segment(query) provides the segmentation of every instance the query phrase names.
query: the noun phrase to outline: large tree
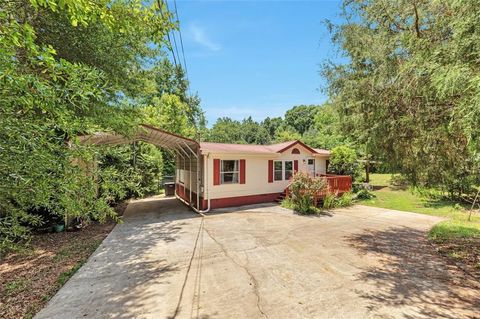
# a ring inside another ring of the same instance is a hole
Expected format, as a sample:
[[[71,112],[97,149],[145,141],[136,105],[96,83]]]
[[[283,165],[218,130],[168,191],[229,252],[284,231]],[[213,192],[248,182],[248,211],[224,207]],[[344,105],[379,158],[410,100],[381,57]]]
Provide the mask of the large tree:
[[[319,107],[316,105],[298,105],[290,109],[285,113],[285,117],[284,121],[286,125],[291,127],[295,129],[298,133],[302,134],[305,132],[313,125],[315,116],[317,114]]]
[[[110,191],[102,192],[98,198],[94,182],[78,164],[80,159],[91,160],[95,151],[78,143],[76,136],[83,133],[109,130],[129,134],[136,126],[134,111],[118,102],[119,98],[135,91],[130,83],[140,78],[135,74],[141,65],[135,61],[150,54],[142,55],[141,51],[153,43],[158,46],[163,46],[164,36],[171,26],[170,21],[160,14],[157,4],[148,4],[138,0],[120,1],[92,0],[43,1],[35,0],[7,0],[0,3],[0,243],[0,250],[13,247],[19,240],[27,238],[29,226],[43,224],[43,215],[73,216],[103,220],[109,215],[114,216],[113,211],[108,205],[112,198]],[[103,45],[94,41],[107,40],[108,45],[118,44],[125,47],[111,49],[121,54],[119,63],[102,53]],[[143,48],[129,48],[128,42],[137,35],[144,43]],[[86,39],[80,31],[90,31],[98,39]],[[75,52],[67,48],[71,44],[77,50],[89,50],[89,45],[95,45],[89,52]],[[100,179],[106,183],[112,180],[112,175],[105,174]],[[94,60],[97,52],[100,59],[109,59],[104,61]],[[114,79],[119,74],[123,74],[123,79]]]
[[[347,64],[327,64],[323,71],[329,82],[329,91],[335,105],[339,107],[344,120],[344,127],[358,143],[365,146],[366,152],[382,158],[396,170],[404,174],[412,183],[446,188],[452,195],[470,191],[471,186],[480,182],[479,134],[480,112],[480,81],[478,63],[480,59],[480,16],[478,12],[479,1],[438,1],[416,0],[389,1],[385,0],[350,0],[344,2],[346,22],[337,26],[331,25],[333,40],[347,59]]]

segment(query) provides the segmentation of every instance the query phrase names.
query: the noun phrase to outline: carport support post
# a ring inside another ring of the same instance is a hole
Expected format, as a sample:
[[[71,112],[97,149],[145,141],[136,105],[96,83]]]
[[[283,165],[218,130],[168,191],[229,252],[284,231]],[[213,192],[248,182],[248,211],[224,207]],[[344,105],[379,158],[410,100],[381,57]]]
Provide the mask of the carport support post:
[[[189,160],[189,197],[190,205],[192,205],[192,157],[190,153]]]
[[[196,172],[196,176],[197,184],[196,182],[197,196],[197,209],[200,210],[204,208],[202,207],[200,207],[200,180],[199,176],[200,168],[200,154],[197,150],[197,163]]]

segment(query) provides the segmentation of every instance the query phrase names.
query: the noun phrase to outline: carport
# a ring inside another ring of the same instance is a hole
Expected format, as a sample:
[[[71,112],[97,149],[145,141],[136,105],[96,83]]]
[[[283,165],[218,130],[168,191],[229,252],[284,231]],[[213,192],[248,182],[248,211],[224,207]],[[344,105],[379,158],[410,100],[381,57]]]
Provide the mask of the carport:
[[[116,145],[133,143],[139,141],[149,143],[160,147],[173,153],[176,161],[176,172],[181,168],[182,172],[182,176],[175,176],[176,181],[175,196],[194,210],[199,213],[208,211],[210,206],[210,198],[204,198],[207,202],[207,207],[204,211],[200,210],[203,190],[204,185],[208,184],[203,180],[203,163],[199,143],[195,140],[183,137],[146,124],[142,124],[136,133],[131,136],[126,136],[114,133],[109,133],[101,132],[89,135],[84,135],[79,137],[81,143],[87,145]]]

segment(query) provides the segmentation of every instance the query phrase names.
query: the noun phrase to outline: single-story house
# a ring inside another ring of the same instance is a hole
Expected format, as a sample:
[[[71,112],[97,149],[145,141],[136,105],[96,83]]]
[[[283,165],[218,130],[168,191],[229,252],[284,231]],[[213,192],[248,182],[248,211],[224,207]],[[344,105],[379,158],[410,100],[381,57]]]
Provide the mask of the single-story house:
[[[205,211],[209,209],[266,202],[272,202],[284,192],[292,175],[298,171],[306,172],[313,176],[322,176],[328,180],[328,185],[332,191],[343,192],[350,190],[352,180],[348,177],[326,175],[330,152],[326,150],[313,148],[297,140],[268,145],[227,144],[221,143],[200,142],[174,134],[165,131],[148,125],[142,125],[138,133],[130,138],[115,134],[100,133],[79,137],[83,143],[94,144],[119,144],[142,141],[154,144],[171,151],[176,157],[176,169],[175,184],[176,196],[197,211]]]

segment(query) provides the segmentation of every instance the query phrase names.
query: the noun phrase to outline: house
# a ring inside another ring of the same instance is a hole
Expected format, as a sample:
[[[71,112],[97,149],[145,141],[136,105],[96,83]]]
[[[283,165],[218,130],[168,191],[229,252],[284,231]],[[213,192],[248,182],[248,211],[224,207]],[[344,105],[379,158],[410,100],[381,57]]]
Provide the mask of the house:
[[[154,144],[171,151],[176,157],[176,173],[175,182],[176,196],[197,211],[204,211],[208,209],[266,202],[272,202],[286,189],[293,174],[298,171],[306,172],[313,176],[322,176],[327,179],[329,187],[332,191],[344,192],[350,190],[352,180],[348,177],[339,177],[326,174],[330,151],[312,148],[298,140],[268,145],[254,145],[199,142],[147,125],[141,125],[139,132],[133,136],[127,137],[115,134],[100,133],[80,137],[81,142],[91,144],[121,144],[142,141]]]

